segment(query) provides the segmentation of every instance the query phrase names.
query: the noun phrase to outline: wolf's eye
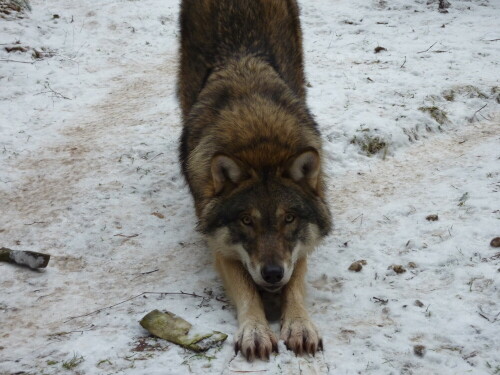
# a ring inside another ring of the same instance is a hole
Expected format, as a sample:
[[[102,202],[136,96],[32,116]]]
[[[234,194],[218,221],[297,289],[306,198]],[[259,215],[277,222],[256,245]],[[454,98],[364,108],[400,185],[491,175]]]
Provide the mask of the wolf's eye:
[[[249,215],[245,215],[240,218],[242,219],[240,219],[243,224],[248,226],[252,224],[252,219]]]
[[[285,221],[285,223],[292,223],[295,219],[295,215],[289,213],[287,214],[286,214],[284,219]]]

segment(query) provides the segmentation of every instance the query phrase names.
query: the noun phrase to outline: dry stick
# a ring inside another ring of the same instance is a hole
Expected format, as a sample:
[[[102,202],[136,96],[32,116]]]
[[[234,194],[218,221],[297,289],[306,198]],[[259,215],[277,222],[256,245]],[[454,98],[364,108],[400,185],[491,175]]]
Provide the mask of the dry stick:
[[[88,329],[84,330],[78,330],[62,332],[58,332],[51,334],[47,335],[50,337],[57,337],[73,333],[79,333],[83,334],[83,332],[91,331],[91,330],[95,329],[95,326],[92,325],[92,327]]]
[[[358,218],[362,217],[363,213],[359,215],[350,222],[355,222]]]
[[[406,55],[404,58],[404,62],[403,63],[400,67],[401,68],[403,68],[406,62]]]
[[[430,50],[437,42],[433,43],[427,50],[418,52],[417,53],[421,54],[419,53],[424,53]]]
[[[255,373],[266,372],[269,371],[265,369],[263,370],[236,370],[228,368],[229,370],[229,371],[237,373]]]
[[[114,235],[115,236],[116,236],[128,238],[133,238],[139,236],[139,234],[127,235],[121,234],[122,233]]]
[[[479,306],[479,310],[481,311],[477,311],[480,316],[487,320],[487,321],[491,323],[495,323],[497,321],[499,316],[500,316],[500,312],[495,315],[495,316],[490,318],[485,315],[486,314],[483,310],[481,306]]]
[[[158,154],[152,158],[147,161],[149,162],[160,156],[164,154],[165,153],[160,153]]]
[[[473,119],[478,112],[479,112],[487,106],[489,104],[486,104],[483,106],[475,112],[471,118]]]
[[[26,63],[24,64],[33,64],[36,62],[34,61],[21,61],[9,59],[0,59],[0,61],[7,62]]]
[[[155,270],[144,272],[141,273],[141,275],[144,275],[153,273],[159,271],[159,269],[155,269]]]
[[[67,97],[60,93],[52,89],[52,87],[47,83],[46,87],[57,97],[62,98],[67,100],[71,100],[71,98]]]
[[[94,311],[84,314],[76,316],[70,317],[65,321],[63,322],[65,323],[78,318],[84,317],[101,312],[101,311],[109,309],[117,306],[134,299],[144,295],[150,294],[159,295],[183,295],[195,297],[200,298],[205,298],[205,297],[198,295],[194,293],[188,293],[180,291],[181,292],[143,292],[118,303],[98,309]]]
[[[159,269],[155,269],[155,270],[144,272],[142,272],[134,278],[131,280],[134,280],[142,276],[153,273],[159,271]]]
[[[381,303],[382,304],[386,304],[388,303],[388,299],[386,300],[383,299],[378,297],[373,297],[373,299],[377,302]]]

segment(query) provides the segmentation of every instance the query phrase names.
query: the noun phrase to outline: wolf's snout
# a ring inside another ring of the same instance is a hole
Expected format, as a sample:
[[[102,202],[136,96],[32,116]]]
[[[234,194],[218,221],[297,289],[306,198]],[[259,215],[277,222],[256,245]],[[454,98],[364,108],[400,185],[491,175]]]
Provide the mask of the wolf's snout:
[[[267,265],[262,268],[261,273],[262,276],[265,281],[270,284],[276,284],[280,282],[283,278],[284,274],[284,270],[283,267],[276,265]]]

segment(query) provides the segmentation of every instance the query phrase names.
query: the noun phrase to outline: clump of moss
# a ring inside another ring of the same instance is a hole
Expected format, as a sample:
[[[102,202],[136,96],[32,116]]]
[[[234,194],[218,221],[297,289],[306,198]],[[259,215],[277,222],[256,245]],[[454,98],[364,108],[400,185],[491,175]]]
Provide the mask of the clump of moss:
[[[350,143],[355,144],[359,146],[363,152],[369,156],[372,156],[382,151],[384,158],[386,154],[388,145],[385,140],[377,136],[372,136],[366,133],[363,137],[359,137],[355,136],[352,139]]]
[[[468,96],[470,98],[476,98],[487,99],[488,97],[487,95],[480,91],[477,87],[470,85],[464,85],[466,86],[461,86],[456,88],[456,89],[460,94]]]
[[[69,360],[62,363],[62,367],[68,370],[70,370],[76,367],[81,363],[85,360],[84,359],[83,356],[77,356],[77,354],[75,353],[72,359]]]
[[[446,112],[435,106],[431,106],[429,107],[420,107],[419,110],[423,112],[427,113],[437,122],[441,125],[443,125],[449,122]]]
[[[455,100],[455,91],[453,89],[450,89],[443,91],[442,95],[446,100],[451,102]]]
[[[471,85],[464,85],[462,86],[455,86],[450,89],[444,90],[442,93],[442,97],[448,101],[454,101],[456,95],[461,95],[470,98],[475,98],[486,99],[489,97],[481,91],[476,87]]]

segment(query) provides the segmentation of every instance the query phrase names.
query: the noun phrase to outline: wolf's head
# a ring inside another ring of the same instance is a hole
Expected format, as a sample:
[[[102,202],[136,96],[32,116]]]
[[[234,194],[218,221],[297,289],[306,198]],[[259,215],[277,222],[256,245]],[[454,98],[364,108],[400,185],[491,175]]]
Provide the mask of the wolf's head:
[[[330,212],[321,195],[322,184],[319,153],[313,148],[308,148],[291,157],[285,164],[277,167],[252,168],[237,158],[223,154],[216,154],[211,161],[211,170],[213,185],[216,196],[205,208],[200,218],[200,230],[207,234],[210,247],[224,255],[241,261],[257,285],[271,292],[277,291],[288,282],[293,272],[296,261],[307,254],[331,228]]]

